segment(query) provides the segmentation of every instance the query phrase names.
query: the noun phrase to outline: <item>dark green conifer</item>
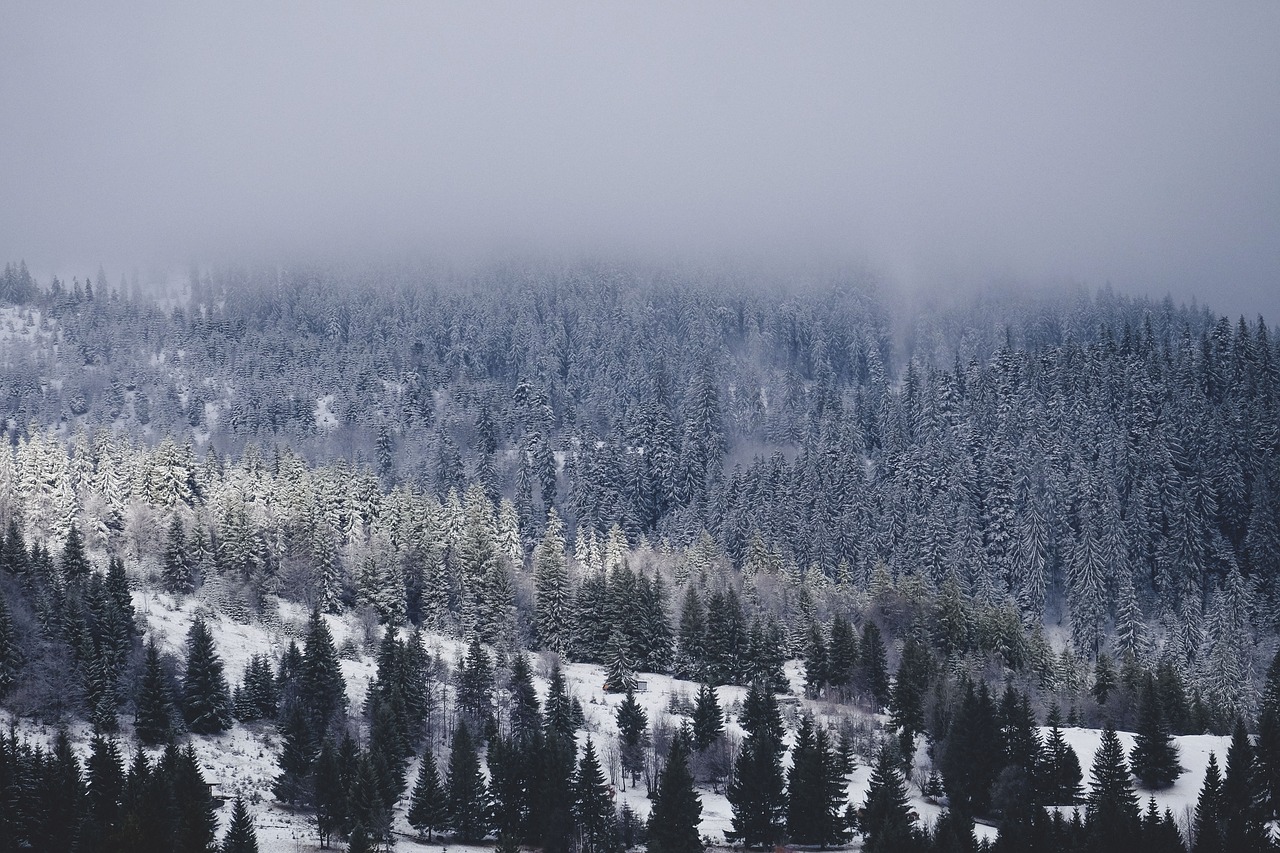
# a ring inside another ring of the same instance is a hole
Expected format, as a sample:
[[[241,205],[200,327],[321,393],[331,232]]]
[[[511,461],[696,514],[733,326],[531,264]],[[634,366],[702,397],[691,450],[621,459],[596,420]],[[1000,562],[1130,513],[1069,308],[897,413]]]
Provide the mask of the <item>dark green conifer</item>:
[[[234,802],[229,824],[220,849],[220,853],[258,853],[257,838],[253,820],[246,807],[242,798],[237,796]]]
[[[447,793],[448,827],[454,831],[460,840],[469,843],[479,841],[487,835],[491,826],[491,809],[488,791],[474,744],[465,723],[460,724],[454,735],[451,751],[446,788]]]
[[[411,794],[407,818],[409,823],[429,840],[433,832],[445,827],[447,819],[447,803],[433,754],[430,749],[425,749],[415,784]]]
[[[1133,772],[1141,787],[1148,790],[1160,790],[1170,787],[1182,772],[1177,748],[1173,742],[1164,718],[1155,681],[1152,676],[1147,676],[1141,690],[1138,727],[1131,756]]]
[[[701,853],[704,849],[699,833],[702,805],[693,785],[693,780],[688,764],[688,746],[684,734],[679,732],[673,740],[664,770],[661,775],[648,822],[648,853]]]
[[[223,664],[215,649],[213,639],[203,619],[197,618],[188,632],[188,660],[182,686],[182,707],[184,716],[191,731],[198,734],[209,734],[224,731],[231,726],[231,697],[223,672]]]

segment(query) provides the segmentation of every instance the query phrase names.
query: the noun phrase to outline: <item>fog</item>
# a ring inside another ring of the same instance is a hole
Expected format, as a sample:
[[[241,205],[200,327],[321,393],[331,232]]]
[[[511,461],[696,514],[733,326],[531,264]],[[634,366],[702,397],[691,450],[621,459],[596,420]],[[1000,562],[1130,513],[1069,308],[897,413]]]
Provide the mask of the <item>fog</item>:
[[[1068,282],[1207,301],[1220,312],[1280,316],[1280,3],[863,4],[649,3],[428,4],[306,3],[130,4],[125,12],[86,4],[2,3],[0,13],[0,261],[24,259],[35,269],[114,272],[145,265],[397,255],[476,258],[513,253],[866,265],[909,292],[988,281]]]

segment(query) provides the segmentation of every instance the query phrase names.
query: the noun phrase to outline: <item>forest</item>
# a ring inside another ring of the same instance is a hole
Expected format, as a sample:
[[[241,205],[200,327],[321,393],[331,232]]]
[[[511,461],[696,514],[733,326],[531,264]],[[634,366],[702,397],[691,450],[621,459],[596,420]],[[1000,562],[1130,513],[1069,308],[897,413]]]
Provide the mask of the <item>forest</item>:
[[[0,526],[0,700],[13,719],[63,727],[45,743],[15,725],[0,745],[0,849],[254,850],[253,816],[237,798],[223,837],[190,743],[243,727],[275,736],[273,802],[310,820],[316,844],[385,849],[442,833],[456,843],[597,853],[644,845],[656,853],[690,853],[709,844],[855,846],[865,850],[1267,850],[1280,808],[1280,670],[1275,619],[1280,569],[1279,347],[1264,322],[1101,291],[978,294],[909,310],[863,279],[781,283],[610,267],[496,269],[466,277],[406,269],[195,269],[180,285],[155,289],[130,278],[37,282],[21,263],[0,276]],[[1155,803],[1184,773],[1173,738],[1230,737],[1222,756],[1211,755],[1189,819]],[[294,638],[228,672],[208,623],[279,626]],[[162,595],[192,615],[180,652],[160,648],[138,609],[140,595]],[[607,736],[571,671],[598,666],[609,701]],[[641,683],[662,676],[693,685],[697,697],[646,706]],[[733,814],[723,839],[699,834],[703,799],[724,796]],[[1063,731],[1102,730],[1092,763],[1084,768]],[[342,664],[363,658],[375,671],[358,703]],[[646,789],[645,815],[613,800],[614,782]],[[845,782],[858,766],[871,772],[865,798],[851,799]],[[919,821],[908,796],[944,806],[933,822]],[[64,727],[78,722],[93,733],[78,755]],[[362,626],[362,641],[337,643],[332,625]]]

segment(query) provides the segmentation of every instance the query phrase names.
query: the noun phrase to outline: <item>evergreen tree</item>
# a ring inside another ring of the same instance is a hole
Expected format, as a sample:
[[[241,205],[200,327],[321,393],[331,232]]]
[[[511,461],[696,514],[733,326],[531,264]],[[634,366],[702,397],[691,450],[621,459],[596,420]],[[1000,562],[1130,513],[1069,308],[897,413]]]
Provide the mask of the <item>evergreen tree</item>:
[[[905,761],[910,761],[915,752],[915,741],[917,736],[924,731],[924,700],[930,681],[932,664],[927,647],[918,637],[912,636],[907,639],[893,687],[890,703],[890,726],[898,732],[900,750]]]
[[[873,622],[867,622],[864,626],[860,650],[860,654],[854,680],[855,688],[860,694],[870,698],[877,708],[887,705],[891,697],[885,647],[880,630]]]
[[[160,664],[159,654],[153,639],[147,645],[142,678],[136,703],[135,731],[140,742],[152,746],[169,741],[173,731],[172,708],[168,686]]]
[[[1280,652],[1278,650],[1269,668],[1259,714],[1255,759],[1262,809],[1267,816],[1273,819],[1280,816]]]
[[[1225,847],[1225,835],[1224,816],[1226,805],[1223,798],[1222,777],[1215,754],[1211,750],[1206,770],[1205,777],[1195,811],[1193,853],[1229,853]]]
[[[0,699],[3,699],[16,684],[21,660],[12,621],[3,591],[0,591]]]
[[[900,773],[901,756],[896,751],[896,745],[889,743],[882,747],[872,774],[865,804],[860,822],[860,828],[864,835],[863,850],[869,853],[909,853],[921,849],[920,839],[914,827],[908,803],[905,781]]]
[[[581,842],[580,849],[586,853],[611,853],[618,848],[617,820],[609,790],[591,740],[588,738],[574,784],[574,813],[578,823]]]
[[[1222,792],[1225,849],[1245,853],[1260,853],[1271,848],[1268,829],[1261,810],[1253,748],[1242,720],[1237,720],[1228,754]]]
[[[215,649],[212,636],[202,618],[196,618],[188,633],[188,661],[182,685],[182,704],[184,716],[191,731],[198,734],[211,734],[223,731],[231,726],[231,697],[223,673],[223,664]]]
[[[331,740],[325,739],[313,766],[312,782],[316,815],[316,826],[321,848],[328,848],[332,836],[347,820],[347,790],[338,756]]]
[[[195,591],[195,581],[187,551],[186,539],[181,519],[175,512],[171,518],[168,536],[163,556],[162,580],[165,590],[176,595],[187,595]]]
[[[675,674],[680,678],[700,680],[704,678],[706,654],[706,615],[695,584],[691,583],[686,586],[685,596],[682,604],[679,622],[675,667]]]
[[[828,654],[828,682],[839,691],[842,698],[847,698],[849,689],[854,683],[859,654],[857,634],[849,620],[842,614],[837,614],[832,621],[830,644]]]
[[[488,834],[491,826],[491,810],[489,794],[472,738],[465,723],[460,723],[453,737],[446,786],[446,798],[448,817],[448,827],[455,832],[459,839],[467,843],[473,843],[482,839]]]
[[[1045,802],[1050,804],[1067,805],[1079,802],[1083,795],[1081,770],[1078,757],[1073,749],[1063,736],[1060,726],[1060,719],[1055,706],[1047,723],[1049,730],[1044,742],[1040,764],[1040,788]]]
[[[840,824],[845,803],[843,774],[833,772],[836,762],[825,733],[821,731],[815,732],[812,719],[806,714],[801,720],[792,751],[792,766],[788,774],[787,809],[787,833],[792,841],[799,844],[826,846],[840,842],[842,833]]]
[[[706,683],[700,685],[692,719],[692,746],[698,752],[706,751],[723,733],[723,716],[718,699],[717,691]]]
[[[702,812],[702,803],[694,789],[693,780],[688,764],[688,745],[683,734],[678,734],[674,739],[659,781],[648,823],[648,853],[701,853],[704,849],[698,830]]]
[[[1147,675],[1142,688],[1138,729],[1131,757],[1133,772],[1143,789],[1158,790],[1170,787],[1182,772],[1179,762],[1178,751],[1172,740],[1160,706],[1154,678]]]
[[[296,682],[297,699],[308,716],[314,737],[322,737],[345,711],[347,703],[345,684],[333,639],[326,623],[318,608],[312,611],[309,621]],[[284,666],[280,675],[284,678]]]
[[[804,667],[805,666],[806,691],[811,698],[818,698],[829,681],[829,668],[827,643],[820,626],[815,622],[810,628],[805,649]]]
[[[754,682],[749,692],[740,721],[748,736],[741,746],[734,768],[733,779],[726,793],[732,808],[734,830],[747,847],[770,847],[782,838],[787,804],[781,763],[783,726],[773,695]]]
[[[464,714],[470,725],[478,728],[486,725],[492,715],[493,699],[493,671],[489,656],[481,645],[478,635],[472,635],[466,654],[458,670],[457,679],[457,702],[459,710]]]
[[[310,805],[313,794],[311,787],[313,763],[315,758],[315,732],[306,713],[300,705],[294,704],[287,713],[285,720],[281,727],[281,748],[278,761],[281,771],[273,783],[273,793],[277,799],[290,805]]]
[[[220,849],[220,853],[257,853],[258,849],[256,833],[253,820],[248,811],[242,798],[237,796],[234,802],[229,824]]]
[[[613,693],[624,693],[633,692],[638,685],[633,662],[630,655],[630,640],[619,630],[615,629],[610,639],[606,656],[606,674],[605,691]]]
[[[555,511],[550,510],[545,533],[534,554],[536,620],[539,645],[543,649],[562,656],[568,652],[571,628],[570,596],[569,579],[565,558],[565,544],[563,536],[563,526]]]
[[[563,675],[558,662],[552,664],[547,699],[545,705],[545,723],[548,730],[567,738],[572,737],[577,728],[575,721],[570,698],[568,694]]]
[[[447,821],[447,804],[432,751],[428,748],[424,751],[417,778],[411,794],[407,818],[410,825],[423,834],[430,840],[432,832],[445,826]]]
[[[640,773],[643,769],[644,750],[648,724],[647,714],[637,701],[632,690],[628,690],[616,713],[616,720],[619,731],[619,743],[623,773],[631,775],[633,784],[637,781]]]
[[[1092,785],[1088,797],[1088,829],[1095,849],[1109,851],[1129,851],[1136,844],[1139,825],[1139,811],[1122,745],[1114,729],[1108,724],[1104,730],[1099,748],[1095,754],[1091,771]]]

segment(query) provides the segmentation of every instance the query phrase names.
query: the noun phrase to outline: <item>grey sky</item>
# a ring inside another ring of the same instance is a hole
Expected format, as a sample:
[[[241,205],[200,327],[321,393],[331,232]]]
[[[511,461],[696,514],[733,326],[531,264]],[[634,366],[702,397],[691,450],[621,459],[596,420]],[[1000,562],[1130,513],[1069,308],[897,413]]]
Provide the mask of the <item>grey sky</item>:
[[[1228,3],[533,3],[494,4],[246,3],[65,4],[0,2],[0,261],[24,257],[37,269],[117,270],[156,263],[396,252],[473,256],[515,251],[725,257],[865,263],[909,289],[985,280],[1112,282],[1119,290],[1198,295],[1220,311],[1280,317],[1280,2]]]

